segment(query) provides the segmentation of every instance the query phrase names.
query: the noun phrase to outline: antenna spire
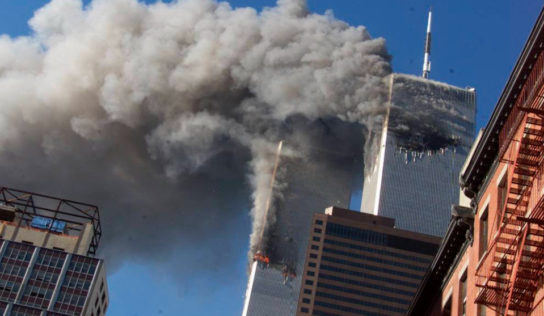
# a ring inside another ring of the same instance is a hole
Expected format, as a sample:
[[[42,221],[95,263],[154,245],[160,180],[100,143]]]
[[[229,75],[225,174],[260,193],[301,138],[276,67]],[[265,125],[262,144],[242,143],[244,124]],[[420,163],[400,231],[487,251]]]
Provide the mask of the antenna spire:
[[[430,54],[431,50],[431,28],[432,12],[432,8],[430,8],[428,15],[428,20],[426,37],[424,55],[424,59],[422,77],[427,79],[431,70]]]

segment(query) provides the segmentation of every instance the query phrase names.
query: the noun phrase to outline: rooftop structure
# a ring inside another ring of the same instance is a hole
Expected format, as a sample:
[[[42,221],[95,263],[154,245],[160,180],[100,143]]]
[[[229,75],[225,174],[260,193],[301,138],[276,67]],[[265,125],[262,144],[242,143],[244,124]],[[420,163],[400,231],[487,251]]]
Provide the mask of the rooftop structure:
[[[84,315],[99,316],[105,314],[109,301],[103,260],[90,257],[95,254],[101,237],[101,230],[98,208],[92,205],[4,187],[0,187],[0,315]]]
[[[95,255],[102,233],[98,208],[93,205],[5,187],[0,187],[0,237],[4,239],[22,242],[30,242],[41,247],[53,248],[81,255]]]

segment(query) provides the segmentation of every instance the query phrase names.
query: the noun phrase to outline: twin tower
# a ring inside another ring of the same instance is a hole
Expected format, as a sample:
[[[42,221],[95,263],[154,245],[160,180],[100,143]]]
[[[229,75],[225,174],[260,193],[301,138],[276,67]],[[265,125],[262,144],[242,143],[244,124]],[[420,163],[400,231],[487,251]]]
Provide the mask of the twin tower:
[[[343,208],[357,207],[360,212],[393,218],[396,228],[442,238],[451,217],[451,205],[459,203],[458,175],[469,153],[474,138],[476,98],[474,89],[456,87],[448,84],[427,79],[430,68],[430,13],[422,77],[400,74],[391,74],[384,80],[387,90],[386,111],[378,127],[366,136],[366,148],[361,126],[333,119],[316,122],[312,130],[319,142],[306,149],[304,157],[298,158],[281,156],[278,167],[286,185],[282,193],[282,198],[274,202],[275,221],[269,229],[265,252],[270,258],[270,264],[264,267],[256,261],[251,265],[243,311],[243,315],[296,315],[307,249],[311,232],[313,215],[332,205]],[[285,140],[284,146],[289,146],[289,140]],[[365,149],[367,158],[363,159]],[[369,149],[372,154],[368,159]]]

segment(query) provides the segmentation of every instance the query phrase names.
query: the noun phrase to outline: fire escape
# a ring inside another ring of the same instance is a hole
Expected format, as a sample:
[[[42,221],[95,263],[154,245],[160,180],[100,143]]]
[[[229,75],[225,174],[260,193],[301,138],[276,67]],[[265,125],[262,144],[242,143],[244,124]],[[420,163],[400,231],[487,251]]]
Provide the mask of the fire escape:
[[[537,282],[544,272],[544,195],[542,191],[544,187],[544,105],[544,55],[540,54],[510,115],[499,136],[499,156],[503,162],[508,163],[508,177],[505,202],[500,217],[498,228],[491,232],[491,241],[488,248],[476,270],[476,285],[479,289],[475,303],[486,305],[502,315],[528,315],[533,311],[537,290],[543,286]]]

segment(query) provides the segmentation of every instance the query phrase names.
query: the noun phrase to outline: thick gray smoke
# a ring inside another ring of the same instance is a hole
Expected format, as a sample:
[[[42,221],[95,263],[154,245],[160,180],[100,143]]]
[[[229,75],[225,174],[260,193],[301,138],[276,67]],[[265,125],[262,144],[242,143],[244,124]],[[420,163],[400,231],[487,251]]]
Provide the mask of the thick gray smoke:
[[[211,0],[193,0],[148,5],[132,0],[96,0],[84,8],[80,0],[53,0],[37,12],[30,22],[32,34],[24,38],[0,37],[0,171],[2,184],[94,203],[100,207],[105,235],[102,241],[102,254],[111,264],[127,260],[168,260],[170,253],[181,253],[177,271],[195,267],[215,267],[231,246],[225,236],[235,228],[241,213],[250,209],[253,222],[252,246],[259,240],[277,142],[282,139],[309,141],[307,137],[296,137],[299,130],[285,123],[292,117],[309,122],[328,117],[360,123],[362,132],[368,132],[384,107],[382,78],[391,72],[384,39],[371,39],[364,27],[352,27],[328,14],[309,14],[304,0],[279,0],[277,6],[258,12],[249,8],[232,9],[228,3]]]

